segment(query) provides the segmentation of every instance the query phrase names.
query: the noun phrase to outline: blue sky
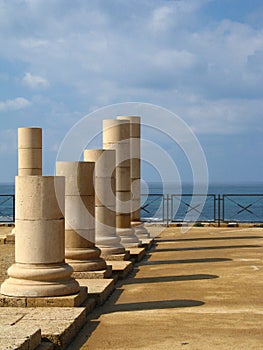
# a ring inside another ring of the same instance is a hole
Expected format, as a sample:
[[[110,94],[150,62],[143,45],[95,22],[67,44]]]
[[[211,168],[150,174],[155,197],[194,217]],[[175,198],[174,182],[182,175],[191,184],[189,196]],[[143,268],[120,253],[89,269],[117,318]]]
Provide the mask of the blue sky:
[[[205,153],[211,182],[257,182],[263,179],[263,12],[262,0],[129,0],[74,1],[58,0],[0,0],[0,161],[1,167],[0,182],[12,181],[17,172],[17,127],[39,126],[43,128],[44,140],[44,174],[52,174],[58,149],[65,135],[78,120],[97,109],[110,104],[132,101],[151,103],[164,107],[180,116],[196,134]],[[179,156],[177,165],[182,179],[188,181],[191,177],[189,170]],[[147,180],[155,180],[150,170],[145,167],[142,175]],[[170,154],[178,151],[164,144]]]

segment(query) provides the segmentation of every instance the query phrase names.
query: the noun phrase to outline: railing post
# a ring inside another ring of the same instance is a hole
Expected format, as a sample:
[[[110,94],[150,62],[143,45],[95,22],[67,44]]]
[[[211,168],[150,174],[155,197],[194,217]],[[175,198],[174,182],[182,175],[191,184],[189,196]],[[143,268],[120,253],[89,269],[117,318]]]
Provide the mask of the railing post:
[[[169,227],[169,202],[171,199],[167,193],[166,197],[163,198],[166,200],[166,227]]]
[[[221,213],[221,197],[219,193],[217,200],[218,198],[218,227],[220,227]]]

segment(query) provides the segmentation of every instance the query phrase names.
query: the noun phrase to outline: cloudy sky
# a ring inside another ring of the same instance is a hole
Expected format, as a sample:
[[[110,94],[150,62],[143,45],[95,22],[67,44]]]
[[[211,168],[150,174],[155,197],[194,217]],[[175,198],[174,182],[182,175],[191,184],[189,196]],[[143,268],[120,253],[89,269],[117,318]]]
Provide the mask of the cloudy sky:
[[[261,0],[74,0],[0,0],[0,159],[1,167],[0,182],[12,181],[17,172],[17,127],[42,126],[44,135],[44,170],[46,174],[52,173],[59,145],[66,134],[78,120],[97,109],[112,104],[131,101],[150,103],[161,106],[175,113],[185,121],[197,136],[206,156],[211,182],[256,182],[263,180],[263,4]],[[181,177],[188,180],[189,174],[177,164]],[[151,173],[147,172],[142,176],[151,181]]]

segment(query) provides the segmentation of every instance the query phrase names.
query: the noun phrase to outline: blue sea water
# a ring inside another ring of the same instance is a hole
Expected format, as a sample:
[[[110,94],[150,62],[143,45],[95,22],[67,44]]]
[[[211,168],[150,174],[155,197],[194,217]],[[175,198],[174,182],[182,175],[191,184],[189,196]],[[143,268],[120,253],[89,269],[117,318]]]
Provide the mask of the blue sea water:
[[[221,221],[246,222],[263,222],[263,183],[223,184],[210,184],[206,193],[203,185],[196,186],[193,197],[193,184],[182,184],[181,188],[174,184],[148,183],[148,188],[142,185],[142,193],[147,191],[148,196],[142,196],[141,211],[141,218],[146,221],[163,221],[167,222],[196,221],[202,221],[209,222],[221,220]]]
[[[204,196],[204,190],[203,186],[198,186],[195,190],[196,196],[192,197],[193,187],[191,184],[183,184],[181,189],[175,184],[169,183],[163,184],[161,183],[151,182],[146,185],[142,185],[141,214],[141,218],[146,221],[213,221],[218,220],[218,217],[225,221],[252,222],[263,222],[263,183],[227,184],[210,184],[208,188],[208,196]],[[14,204],[12,195],[15,193],[15,187],[13,183],[0,183],[0,222],[11,222],[14,220],[13,216],[14,210],[13,206]]]

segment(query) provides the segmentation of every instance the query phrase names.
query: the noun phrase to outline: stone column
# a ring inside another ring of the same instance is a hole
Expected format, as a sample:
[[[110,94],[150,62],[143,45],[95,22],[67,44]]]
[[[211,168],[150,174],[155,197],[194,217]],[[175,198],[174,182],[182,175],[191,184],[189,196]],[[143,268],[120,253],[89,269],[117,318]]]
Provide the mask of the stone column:
[[[131,179],[130,156],[130,126],[128,122],[124,120],[103,120],[103,149],[114,149],[116,152],[116,228],[117,235],[119,235],[121,239],[121,243],[125,248],[138,247],[140,243],[131,226]]]
[[[97,276],[88,273],[91,271],[106,271],[107,267],[105,261],[100,257],[101,253],[100,249],[95,246],[95,195],[93,183],[94,168],[95,162],[57,162],[56,167],[56,175],[65,176],[66,185],[65,196],[65,252],[66,262],[70,264],[74,270],[74,277],[79,278],[92,278]]]
[[[63,207],[61,211],[60,206],[64,204],[65,184],[65,180],[63,177],[43,176],[27,176],[16,176],[16,224],[15,263],[8,270],[9,278],[1,285],[1,293],[5,295],[17,297],[49,297],[69,295],[79,292],[80,288],[78,283],[71,275],[73,271],[72,267],[65,263],[64,242],[64,224]]]
[[[125,254],[125,249],[121,243],[120,245],[120,238],[116,233],[116,180],[115,176],[116,156],[115,150],[92,149],[94,150],[84,150],[84,160],[95,162],[95,179],[94,183],[95,189],[95,226],[96,230],[95,235],[95,241],[97,246],[101,249],[103,258],[109,260],[116,258],[117,259],[116,255]]]
[[[131,173],[131,181],[132,201],[131,224],[133,228],[134,226],[136,236],[140,239],[147,239],[150,237],[149,233],[145,227],[141,222],[140,217],[140,199],[141,191],[140,187],[141,173],[141,154],[140,149],[141,127],[141,118],[138,116],[120,116],[116,118],[119,120],[127,120],[130,124],[130,144],[131,148],[130,149],[131,155],[130,159]]]
[[[42,128],[18,128],[18,176],[31,175],[42,175]]]
[[[31,175],[42,175],[42,128],[18,128],[18,176]],[[16,229],[15,226],[11,232],[10,236],[15,235]]]

